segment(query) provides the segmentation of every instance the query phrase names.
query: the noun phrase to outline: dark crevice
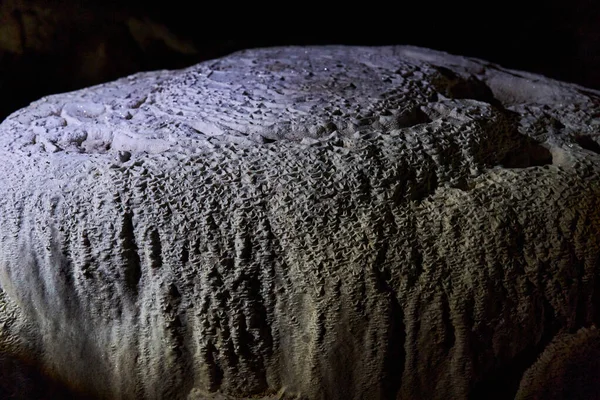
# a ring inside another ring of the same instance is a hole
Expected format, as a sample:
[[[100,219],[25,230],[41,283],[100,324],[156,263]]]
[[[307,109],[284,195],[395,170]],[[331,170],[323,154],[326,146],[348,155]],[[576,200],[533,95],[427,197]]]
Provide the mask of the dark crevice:
[[[240,312],[236,316],[234,324],[237,328],[237,334],[239,342],[239,347],[237,347],[236,352],[237,356],[247,362],[253,364],[260,362],[260,360],[255,360],[255,355],[252,348],[256,341],[254,339],[249,331],[246,321],[246,316],[244,312]],[[254,370],[254,368],[251,370],[258,372],[259,369]]]
[[[218,358],[218,351],[212,343],[208,343],[206,351],[206,365],[208,370],[209,380],[209,391],[213,392],[218,390],[221,387],[224,376],[224,372],[218,363],[217,356]]]
[[[383,398],[391,400],[396,399],[402,382],[401,378],[403,373],[406,356],[404,345],[406,340],[406,329],[404,321],[404,313],[397,299],[392,292],[390,306],[390,333],[386,351],[386,357],[384,363],[385,376],[383,386]]]
[[[73,283],[75,279],[74,274],[74,270],[71,258],[65,255],[70,254],[70,243],[71,239],[69,234],[65,231],[64,237],[60,238],[58,231],[51,229],[52,234],[49,240],[49,244],[50,254],[56,265],[56,270],[58,273],[57,279],[60,281],[58,283],[66,293],[73,287]]]
[[[430,169],[432,170],[427,171],[427,174],[422,181],[415,182],[411,188],[410,200],[419,202],[423,200],[428,196],[434,193],[437,189],[439,184],[438,179],[435,168]]]
[[[586,278],[586,260],[578,257],[576,248],[572,248],[569,255],[569,263],[573,266],[575,274],[567,278],[565,287],[576,290],[574,319],[571,323],[570,328],[576,330],[583,326],[587,326],[594,322],[590,320],[594,318],[589,312],[589,306],[593,307],[593,303],[587,303],[593,293],[590,293],[590,287],[596,283],[596,279],[592,277],[592,282],[588,282]],[[574,215],[567,224],[561,226],[561,232],[567,235],[571,235],[571,232],[577,232],[578,221],[585,220],[584,214],[576,210]],[[575,237],[574,241],[583,240]]]
[[[250,328],[256,330],[260,330],[261,333],[258,337],[260,338],[260,342],[256,344],[261,350],[261,354],[270,355],[272,354],[273,344],[274,339],[270,328],[268,311],[261,287],[264,285],[258,276],[254,276],[249,279],[249,286],[248,290],[250,298],[255,299],[251,307],[252,318],[249,320],[251,324]],[[264,363],[264,360],[257,359],[256,362]],[[260,371],[264,370],[262,367]]]
[[[376,258],[373,272],[375,279],[376,288],[380,294],[386,294],[389,301],[388,309],[389,317],[389,332],[386,349],[386,356],[384,362],[384,374],[382,386],[382,399],[390,400],[396,399],[402,383],[402,376],[405,366],[406,354],[405,350],[406,334],[406,327],[404,321],[404,312],[396,296],[395,292],[390,285],[391,273],[388,268],[381,268],[384,264],[388,249],[387,244],[382,244]]]
[[[261,140],[263,144],[269,144],[277,142],[277,140],[278,139],[269,137],[263,136],[261,136]]]
[[[423,273],[424,268],[423,263],[423,254],[420,246],[417,240],[415,240],[411,248],[411,253],[412,269],[408,277],[408,283],[409,287],[413,287],[420,278]],[[411,224],[416,228],[416,223]]]
[[[83,256],[84,262],[82,266],[81,265],[81,270],[84,277],[90,279],[92,275],[91,267],[93,263],[93,257],[91,252],[92,248],[91,243],[89,239],[88,235],[84,230],[81,237],[81,244],[84,250],[84,258]]]
[[[449,69],[441,66],[435,66],[440,75],[439,79],[434,79],[432,82],[437,91],[446,97],[453,99],[471,99],[487,103],[500,108],[504,108],[499,100],[495,98],[493,92],[486,83],[473,76],[466,78],[462,77]]]
[[[591,151],[597,154],[600,154],[600,144],[590,136],[588,135],[576,135],[578,136],[574,136],[574,140],[576,141],[578,145],[584,149]]]
[[[253,246],[251,238],[251,235],[247,234],[245,234],[242,239],[241,242],[242,242],[240,247],[239,245],[237,251],[238,252],[237,256],[238,256],[240,260],[250,260],[253,252]]]
[[[259,329],[264,333],[261,328],[266,324],[266,320],[260,321],[261,326],[248,326],[245,313],[238,314],[237,329],[240,342],[239,348],[237,351],[237,356],[250,366],[251,376],[247,376],[244,392],[255,394],[261,393],[268,389],[267,377],[265,372],[266,368],[262,355],[262,351],[256,351],[265,347],[261,341],[262,337],[258,334],[258,341],[250,330]],[[255,319],[253,315],[248,319],[251,321]],[[257,311],[253,310],[249,312],[253,314]]]
[[[502,109],[501,111],[509,125],[508,129],[510,130],[509,135],[506,139],[513,145],[512,150],[505,153],[503,158],[497,161],[497,165],[511,169],[535,167],[550,165],[554,162],[552,154],[548,145],[538,141],[529,136],[522,134],[518,131],[519,121],[519,115],[513,111]]]
[[[150,254],[150,266],[157,269],[162,267],[162,247],[159,232],[155,229],[150,232],[149,236]]]
[[[444,350],[449,351],[453,347],[456,341],[455,328],[451,318],[451,314],[449,301],[448,297],[445,293],[441,299],[442,315],[442,322],[444,329],[445,336],[444,339]]]
[[[552,154],[549,149],[538,143],[530,142],[507,154],[500,164],[505,168],[524,168],[548,165],[552,165],[553,161]]]
[[[278,237],[274,232],[270,220],[270,215],[266,203],[264,206],[264,217],[258,231],[262,232],[262,238],[259,242],[265,245],[261,250],[264,265],[260,270],[259,278],[262,283],[264,288],[259,299],[259,314],[263,319],[261,322],[261,331],[260,336],[262,339],[264,355],[267,359],[271,358],[279,345],[279,340],[274,334],[274,325],[272,321],[276,318],[273,305],[277,304],[278,294],[278,286],[286,284],[281,282],[277,270],[277,265],[287,271],[279,255],[283,253]]]
[[[193,377],[187,373],[194,365],[192,352],[190,350],[191,333],[187,327],[187,322],[185,313],[185,309],[181,307],[182,299],[182,294],[175,284],[171,283],[168,288],[167,297],[166,295],[167,305],[165,312],[165,318],[167,331],[173,345],[172,350],[177,359],[177,367],[180,371],[181,380],[178,384],[183,392],[189,392],[194,385]]]
[[[133,222],[133,214],[130,212],[126,212],[123,217],[122,229],[120,235],[122,254],[123,259],[125,264],[124,269],[125,282],[128,288],[133,292],[137,294],[138,290],[138,285],[141,278],[141,263],[135,238]]]
[[[171,284],[169,288],[169,297],[177,304],[173,304],[177,306],[178,306],[180,302],[181,297],[181,293],[180,292],[175,284]]]
[[[421,124],[428,123],[432,121],[427,114],[422,110],[418,107],[412,107],[406,110],[405,110],[398,115],[396,119],[397,123],[397,128],[406,128]]]
[[[542,298],[541,302],[543,315],[542,328],[542,334],[538,343],[532,344],[519,353],[509,362],[494,370],[488,372],[486,378],[476,384],[470,394],[469,399],[474,400],[483,399],[498,400],[513,399],[517,393],[520,382],[527,369],[531,367],[558,332],[560,328],[560,324],[556,317],[554,309],[547,299]]]
[[[118,153],[118,157],[120,162],[126,162],[130,160],[131,158],[131,152],[127,151],[119,151]],[[109,150],[110,147],[107,143],[107,149],[105,150]]]
[[[184,244],[181,251],[180,261],[182,265],[186,265],[187,264],[189,260],[189,256],[188,243],[184,243]]]
[[[600,325],[600,277],[597,275],[594,276],[593,289],[591,303],[592,310],[590,312],[594,321],[592,321],[596,326]],[[598,256],[595,263],[596,271],[600,268],[600,254]]]

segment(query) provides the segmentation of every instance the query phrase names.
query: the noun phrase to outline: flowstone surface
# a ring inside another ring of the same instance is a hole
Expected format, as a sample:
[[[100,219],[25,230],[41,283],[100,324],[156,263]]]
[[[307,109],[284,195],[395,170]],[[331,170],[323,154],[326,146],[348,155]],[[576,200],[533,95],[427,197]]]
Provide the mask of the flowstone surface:
[[[2,345],[6,360],[0,367],[16,377],[22,364],[23,383],[32,369],[57,393],[109,399],[451,399],[515,397],[521,377],[556,335],[571,333],[600,321],[600,93],[481,61],[414,47],[293,47],[249,50],[180,70],[142,73],[88,89],[46,97],[17,112],[0,124],[0,266]],[[3,379],[0,389],[10,393],[17,378]],[[520,393],[536,386],[526,383]]]

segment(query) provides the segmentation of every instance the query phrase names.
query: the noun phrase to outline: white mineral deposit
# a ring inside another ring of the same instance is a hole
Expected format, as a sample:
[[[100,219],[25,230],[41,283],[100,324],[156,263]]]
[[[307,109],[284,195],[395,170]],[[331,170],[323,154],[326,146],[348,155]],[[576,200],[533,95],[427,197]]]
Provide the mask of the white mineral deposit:
[[[523,399],[541,389],[547,356],[534,365],[546,346],[555,354],[557,340],[600,322],[600,93],[533,74],[509,70],[487,62],[414,47],[327,47],[272,48],[245,51],[180,70],[141,73],[83,90],[45,97],[12,114],[0,126],[0,393],[47,398],[37,381],[86,399],[329,399],[333,400],[513,398],[526,372],[518,393]],[[552,359],[573,361],[579,350]]]

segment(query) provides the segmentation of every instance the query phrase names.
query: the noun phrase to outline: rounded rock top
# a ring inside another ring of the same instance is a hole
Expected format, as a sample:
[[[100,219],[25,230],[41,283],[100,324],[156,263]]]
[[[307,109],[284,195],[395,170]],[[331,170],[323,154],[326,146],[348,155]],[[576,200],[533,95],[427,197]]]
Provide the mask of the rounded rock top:
[[[333,135],[337,137],[356,137],[366,134],[387,133],[432,121],[439,117],[467,118],[487,113],[477,102],[508,107],[531,107],[541,109],[548,105],[581,109],[598,108],[597,93],[579,87],[550,80],[539,76],[507,70],[486,62],[410,46],[376,47],[325,46],[321,47],[294,47],[245,50],[220,59],[208,61],[182,70],[139,73],[116,81],[73,92],[48,96],[13,114],[0,126],[0,148],[11,152],[103,154],[110,153],[196,153],[223,143],[254,145],[287,142],[308,144],[321,141]],[[471,100],[471,104],[457,106],[447,102],[453,99]]]
[[[14,353],[89,398],[168,399],[365,399],[512,398],[519,385],[514,379],[534,362],[543,345],[558,333],[598,323],[600,234],[600,93],[482,61],[414,47],[328,47],[256,48],[180,70],[147,72],[78,91],[48,96],[15,113],[0,124],[0,247],[0,342],[14,343]]]

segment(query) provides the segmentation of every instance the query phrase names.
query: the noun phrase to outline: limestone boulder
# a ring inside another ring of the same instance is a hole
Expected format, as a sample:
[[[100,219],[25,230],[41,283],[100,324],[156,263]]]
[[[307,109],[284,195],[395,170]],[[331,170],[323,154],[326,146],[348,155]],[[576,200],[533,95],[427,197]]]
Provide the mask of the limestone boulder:
[[[35,371],[54,390],[94,399],[419,399],[513,398],[522,376],[556,335],[567,334],[600,321],[600,92],[475,60],[416,47],[326,47],[272,48],[245,51],[180,70],[141,73],[87,89],[45,97],[8,117],[0,126],[0,285],[3,291],[1,347],[12,377],[20,363]],[[7,391],[17,378],[3,379]]]

